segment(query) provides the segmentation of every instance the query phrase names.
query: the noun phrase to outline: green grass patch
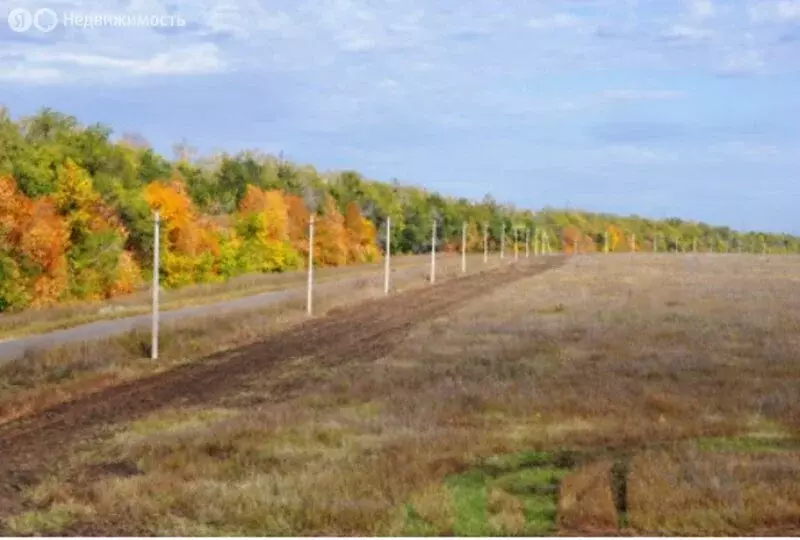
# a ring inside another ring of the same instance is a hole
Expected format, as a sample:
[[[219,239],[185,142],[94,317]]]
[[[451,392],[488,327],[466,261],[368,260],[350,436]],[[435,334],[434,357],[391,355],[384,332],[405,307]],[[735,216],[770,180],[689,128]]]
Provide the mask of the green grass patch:
[[[489,526],[486,511],[487,496],[486,485],[486,475],[481,471],[475,470],[448,479],[446,484],[451,493],[454,510],[454,535],[459,536],[491,536],[492,532]]]
[[[534,451],[493,457],[481,461],[471,470],[445,479],[444,486],[449,496],[453,519],[452,535],[464,537],[517,535],[530,536],[550,536],[556,529],[558,489],[560,482],[576,462],[569,453],[551,453]],[[410,536],[431,536],[441,534],[440,530],[424,519],[411,503],[404,507],[405,523],[404,534]]]

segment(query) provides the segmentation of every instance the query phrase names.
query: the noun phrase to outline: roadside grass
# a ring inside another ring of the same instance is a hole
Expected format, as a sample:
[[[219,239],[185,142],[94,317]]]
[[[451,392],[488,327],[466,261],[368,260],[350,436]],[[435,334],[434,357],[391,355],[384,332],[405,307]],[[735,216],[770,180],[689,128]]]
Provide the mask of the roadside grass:
[[[149,286],[143,286],[140,290],[129,295],[101,302],[78,302],[40,309],[31,309],[18,313],[0,314],[0,340],[11,339],[68,328],[101,320],[111,320],[145,314],[151,311],[151,295]],[[305,286],[306,271],[291,271],[282,273],[262,274],[252,274],[236,277],[226,282],[190,285],[179,289],[162,291],[160,299],[162,311],[202,305],[275,291]],[[341,267],[315,269],[315,281],[320,283],[381,273],[382,263],[366,263]],[[404,269],[416,266],[423,267],[429,258],[422,255],[400,255],[392,258],[393,269]]]
[[[395,352],[370,362],[356,361],[330,366],[297,363],[253,380],[248,391],[268,395],[279,381],[303,384],[304,392],[286,401],[256,404],[232,395],[192,409],[158,411],[132,424],[109,426],[106,441],[85,443],[47,479],[28,489],[29,511],[5,521],[8,532],[122,535],[537,535],[595,533],[714,535],[796,531],[800,518],[800,456],[792,442],[800,431],[800,297],[795,292],[800,261],[794,257],[588,256],[486,295],[442,317],[416,326]]]
[[[47,349],[34,349],[17,359],[0,364],[0,424],[79,396],[213,355],[257,342],[266,336],[306,319],[305,298],[291,298],[257,310],[247,310],[216,316],[200,317],[164,324],[159,334],[159,358],[157,362],[150,360],[151,334],[150,330],[134,330],[115,337],[65,345]],[[314,303],[316,316],[368,299],[383,296],[382,280],[364,278],[341,286],[315,293]],[[426,285],[427,270],[393,276],[392,291],[399,291]],[[450,279],[460,275],[460,260],[448,258],[440,262],[438,271],[440,279]],[[482,271],[488,267],[472,265],[472,271]]]

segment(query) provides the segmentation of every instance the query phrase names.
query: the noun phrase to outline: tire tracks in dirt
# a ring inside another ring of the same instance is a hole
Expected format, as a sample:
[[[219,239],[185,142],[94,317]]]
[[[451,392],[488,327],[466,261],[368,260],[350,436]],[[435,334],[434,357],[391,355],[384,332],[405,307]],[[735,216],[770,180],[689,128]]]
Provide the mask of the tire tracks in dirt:
[[[261,342],[170,370],[93,393],[0,426],[0,518],[18,509],[19,491],[68,455],[72,444],[94,438],[104,426],[132,420],[162,408],[208,403],[243,388],[257,376],[262,376],[298,357],[310,357],[313,362],[326,367],[353,361],[373,361],[387,354],[401,342],[414,325],[445,314],[457,306],[500,287],[558,266],[564,260],[558,256],[494,269],[443,282],[430,287],[405,291],[390,297],[372,300],[338,310],[300,324],[268,337]],[[302,380],[275,385],[275,399],[279,401],[302,393],[305,386]]]

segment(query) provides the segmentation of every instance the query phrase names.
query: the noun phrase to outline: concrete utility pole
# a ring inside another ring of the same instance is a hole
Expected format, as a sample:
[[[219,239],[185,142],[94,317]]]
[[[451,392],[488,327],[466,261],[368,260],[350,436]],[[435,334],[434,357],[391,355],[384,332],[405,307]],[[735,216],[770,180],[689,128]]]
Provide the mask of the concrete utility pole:
[[[526,258],[529,258],[530,254],[530,230],[526,228],[525,244],[526,250]]]
[[[631,251],[635,253],[636,251],[636,237],[635,232],[632,236],[631,247]]]
[[[313,284],[313,257],[314,233],[315,215],[311,215],[309,221],[309,249],[307,281],[307,313],[310,317],[312,314]]]
[[[484,263],[485,265],[488,261],[488,224],[484,224],[484,234],[483,238],[484,254]]]
[[[504,260],[505,254],[505,224],[503,224],[501,234],[501,247],[500,258]]]
[[[676,236],[674,239],[675,249],[675,253],[678,254],[680,250],[679,241],[679,240]]]
[[[436,252],[436,234],[437,224],[434,218],[433,223],[431,242],[432,242],[431,249],[431,260],[430,283],[435,283],[436,260],[435,256]]]
[[[467,225],[465,221],[462,225],[462,265],[462,273],[466,273],[466,245],[467,229]]]
[[[519,248],[518,244],[519,238],[519,229],[515,226],[514,232],[515,236],[514,237],[514,255],[515,261],[518,261],[519,257]]]
[[[604,245],[603,250],[604,254],[608,254],[609,252],[609,244],[608,231],[604,231]]]
[[[391,247],[391,218],[387,216],[386,229],[386,246],[384,276],[384,291],[387,296],[390,290],[390,269]]]
[[[153,263],[152,292],[152,311],[151,360],[158,360],[159,315],[160,261],[160,215],[158,211],[154,212],[154,244]]]
[[[658,251],[658,234],[655,234],[654,237],[654,252],[657,253]]]

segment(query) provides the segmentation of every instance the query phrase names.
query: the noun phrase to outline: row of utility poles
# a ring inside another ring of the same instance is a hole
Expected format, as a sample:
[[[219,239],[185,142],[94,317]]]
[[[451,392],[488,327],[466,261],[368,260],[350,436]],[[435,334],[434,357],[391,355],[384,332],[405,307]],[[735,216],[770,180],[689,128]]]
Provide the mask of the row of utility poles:
[[[384,292],[387,296],[390,292],[391,250],[391,218],[387,218],[386,227],[384,266]],[[309,237],[309,251],[307,312],[310,316],[312,312],[311,304],[313,283],[311,275],[313,271],[313,217],[310,222]],[[429,279],[431,283],[435,283],[436,271],[437,221],[433,219],[431,238],[431,263]],[[543,232],[541,236],[537,235],[534,241],[534,255],[552,253],[548,240],[547,233]],[[467,241],[467,224],[465,221],[462,225],[461,252],[461,273],[466,273],[467,267],[466,263]],[[484,225],[483,244],[483,262],[488,263],[488,225]],[[526,258],[530,256],[530,231],[525,229],[525,254]],[[505,226],[501,233],[500,259],[505,259]],[[515,260],[519,260],[519,228],[515,228]],[[541,240],[541,245],[536,241]]]
[[[154,240],[152,290],[152,328],[151,359],[158,360],[160,267],[160,215],[157,210],[154,214]],[[308,254],[306,311],[310,317],[313,313],[314,240],[315,224],[315,219],[313,215],[309,218],[308,241]],[[385,295],[390,295],[391,255],[391,219],[387,217],[386,226],[386,247],[384,261],[384,291]],[[534,255],[553,253],[547,233],[543,231],[537,231],[534,240]],[[431,252],[430,283],[435,283],[436,272],[437,223],[434,219],[431,240]],[[466,254],[467,248],[467,222],[462,225],[461,260],[461,272],[466,274],[467,268]],[[483,239],[483,262],[488,263],[489,245],[488,225],[485,225]],[[530,257],[530,231],[525,229],[525,256]],[[505,226],[501,234],[500,258],[505,260]],[[515,260],[519,260],[519,228],[515,228]]]
[[[159,311],[160,238],[160,216],[157,210],[154,215],[154,237],[152,299],[152,331],[151,358],[155,360],[158,356]],[[309,221],[308,248],[307,287],[306,312],[310,317],[313,313],[314,235],[315,220],[313,214]],[[384,269],[384,294],[390,295],[391,255],[391,219],[387,217],[386,226]],[[553,254],[547,231],[536,229],[533,236],[533,256]],[[437,221],[434,219],[431,237],[430,283],[435,283],[436,273]],[[461,252],[461,271],[466,274],[467,268],[466,256],[467,248],[467,222],[462,225]],[[489,241],[488,224],[484,224],[483,233],[483,263],[489,263]],[[501,233],[499,258],[504,260],[506,256],[506,227],[503,226]],[[515,227],[514,232],[514,261],[519,260],[519,239],[520,227]],[[531,231],[525,228],[525,258],[531,257]],[[607,231],[604,235],[604,253],[609,253],[609,239]],[[631,237],[631,252],[636,252],[636,234]],[[659,250],[658,236],[655,236],[653,245],[655,253]],[[578,239],[573,242],[573,253],[578,254]],[[697,253],[697,239],[694,238],[692,251]],[[680,247],[676,237],[674,241],[676,254]],[[765,243],[762,247],[762,253],[767,254]],[[741,244],[738,250],[741,254]]]

